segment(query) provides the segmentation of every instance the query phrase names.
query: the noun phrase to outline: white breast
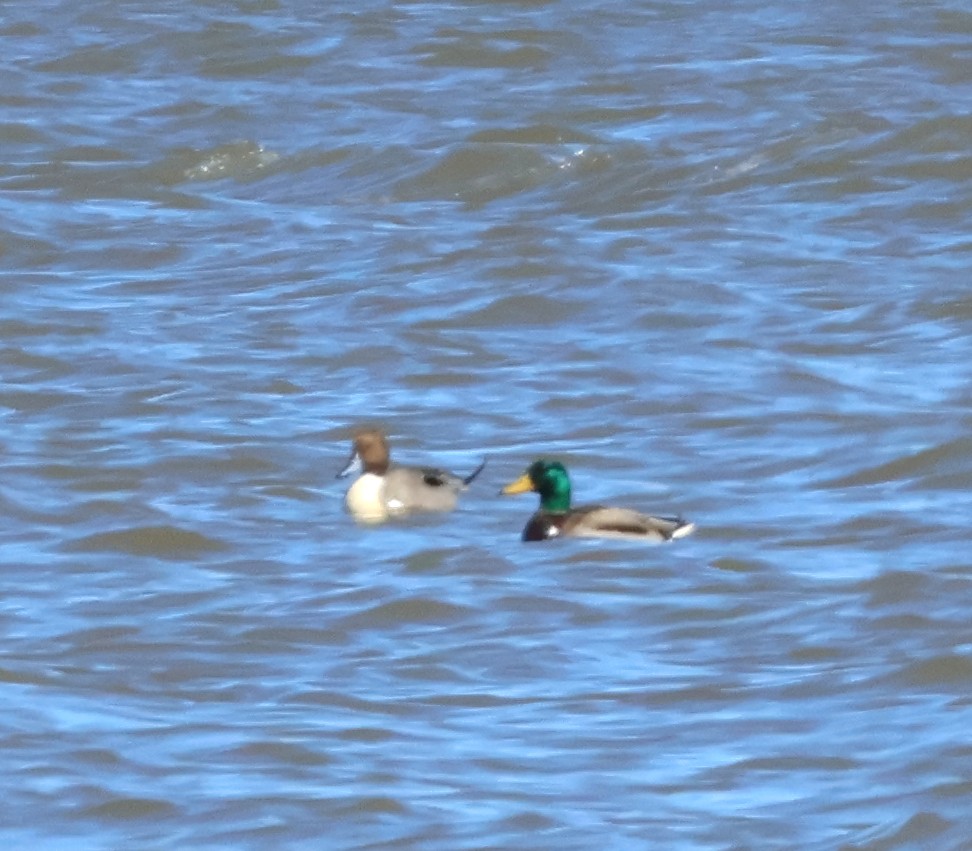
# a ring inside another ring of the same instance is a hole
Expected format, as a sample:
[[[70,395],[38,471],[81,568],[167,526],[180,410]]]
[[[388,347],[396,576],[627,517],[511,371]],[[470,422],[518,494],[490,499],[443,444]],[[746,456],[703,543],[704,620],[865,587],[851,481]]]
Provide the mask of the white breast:
[[[365,473],[356,480],[347,493],[345,502],[350,513],[358,520],[364,522],[381,522],[388,519],[388,512],[384,499],[384,481],[383,477],[370,473]]]

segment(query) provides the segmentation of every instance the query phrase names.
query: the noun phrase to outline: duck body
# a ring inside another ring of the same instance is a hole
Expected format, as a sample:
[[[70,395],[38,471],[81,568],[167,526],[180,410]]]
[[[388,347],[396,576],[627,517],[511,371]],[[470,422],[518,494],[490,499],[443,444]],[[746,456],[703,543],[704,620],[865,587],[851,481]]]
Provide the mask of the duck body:
[[[382,433],[372,428],[356,432],[350,460],[337,477],[345,477],[356,471],[362,472],[346,493],[345,503],[348,510],[358,521],[369,523],[379,523],[416,512],[449,512],[456,507],[460,494],[485,466],[485,460],[468,476],[463,478],[438,468],[400,465],[391,462],[387,441]]]
[[[555,513],[539,510],[531,517],[523,531],[523,541],[540,541],[562,536],[581,537],[612,538],[650,542],[662,542],[689,535],[695,526],[676,517],[662,517],[645,514],[626,508],[593,505],[576,507],[565,513]]]
[[[619,539],[646,542],[664,542],[686,536],[694,530],[695,525],[678,517],[648,515],[628,508],[597,505],[570,507],[571,491],[569,476],[563,465],[554,461],[538,460],[518,479],[505,487],[501,493],[514,494],[535,491],[541,495],[541,508],[529,519],[522,533],[522,540],[531,542],[563,537]]]

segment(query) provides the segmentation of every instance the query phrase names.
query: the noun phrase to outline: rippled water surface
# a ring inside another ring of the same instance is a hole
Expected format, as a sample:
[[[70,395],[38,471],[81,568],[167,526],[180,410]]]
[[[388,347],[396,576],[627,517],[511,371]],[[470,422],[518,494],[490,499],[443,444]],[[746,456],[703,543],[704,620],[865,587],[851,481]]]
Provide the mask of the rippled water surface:
[[[8,848],[972,849],[972,566],[969,554],[972,325],[972,15],[964,2],[852,3],[303,2],[296,0],[151,4],[39,0],[3,10],[0,108],[0,452],[0,801],[0,836]],[[575,498],[685,514],[699,525],[695,536],[661,547],[569,540],[529,546],[518,539],[535,497],[500,499],[496,492],[539,455],[561,458],[572,470]],[[364,529],[344,514],[342,468],[355,425],[386,427],[397,458],[467,471],[490,459],[454,514]]]

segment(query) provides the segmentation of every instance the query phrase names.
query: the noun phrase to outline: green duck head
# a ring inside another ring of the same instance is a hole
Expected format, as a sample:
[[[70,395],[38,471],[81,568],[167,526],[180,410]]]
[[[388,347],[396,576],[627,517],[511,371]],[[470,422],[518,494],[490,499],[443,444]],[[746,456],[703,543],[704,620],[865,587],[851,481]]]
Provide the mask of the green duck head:
[[[569,476],[565,467],[558,461],[541,459],[532,463],[521,477],[503,488],[502,494],[516,494],[532,491],[539,493],[542,510],[552,513],[565,513],[570,509],[571,489]]]

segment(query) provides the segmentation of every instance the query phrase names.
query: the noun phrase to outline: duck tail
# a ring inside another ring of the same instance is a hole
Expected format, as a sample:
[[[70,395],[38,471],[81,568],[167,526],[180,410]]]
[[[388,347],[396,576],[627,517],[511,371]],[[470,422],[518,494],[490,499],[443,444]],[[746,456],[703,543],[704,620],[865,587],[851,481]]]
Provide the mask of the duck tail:
[[[679,524],[670,532],[670,539],[677,539],[688,536],[694,531],[696,527],[695,523],[689,521],[685,521],[680,518],[673,518]]]
[[[482,462],[476,467],[476,469],[462,480],[464,485],[468,485],[479,475],[486,465],[488,459],[484,458]]]

